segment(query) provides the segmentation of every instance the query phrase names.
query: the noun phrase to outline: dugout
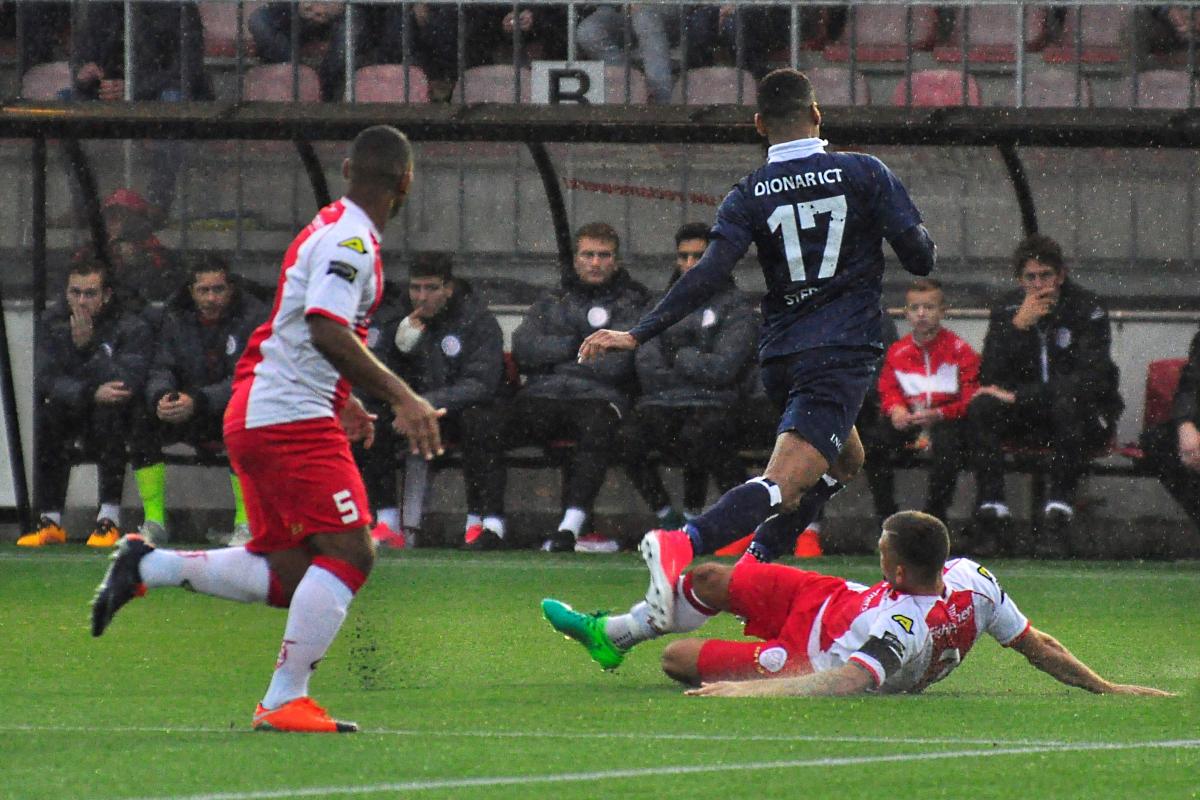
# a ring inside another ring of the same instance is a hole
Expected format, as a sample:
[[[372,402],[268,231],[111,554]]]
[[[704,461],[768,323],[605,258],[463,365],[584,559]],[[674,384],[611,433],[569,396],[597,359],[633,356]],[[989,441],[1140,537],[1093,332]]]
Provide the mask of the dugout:
[[[580,222],[612,214],[623,220],[626,263],[651,287],[661,286],[658,254],[679,221],[711,216],[710,202],[762,157],[746,108],[735,106],[537,106],[502,104],[430,105],[303,105],[235,102],[69,106],[17,101],[0,107],[3,163],[16,188],[5,203],[14,223],[0,246],[6,317],[26,336],[79,235],[48,224],[48,207],[62,208],[70,172],[83,188],[92,237],[99,237],[95,176],[121,161],[104,158],[144,139],[182,141],[203,154],[190,202],[272,190],[260,205],[292,205],[301,225],[331,193],[336,196],[341,147],[362,127],[382,122],[402,127],[418,144],[417,203],[405,211],[394,256],[451,242],[469,276],[481,281],[510,329],[537,288],[551,283],[569,251],[569,230]],[[928,217],[942,251],[942,269],[958,310],[950,322],[971,339],[982,339],[981,307],[1007,280],[1006,255],[1020,232],[1041,229],[1063,239],[1080,279],[1110,299],[1128,409],[1122,423],[1122,439],[1138,427],[1144,364],[1154,358],[1181,354],[1200,314],[1195,251],[1197,153],[1200,125],[1196,110],[945,108],[828,107],[824,133],[833,143],[877,151],[905,178]],[[270,276],[296,222],[238,216],[235,220],[208,218],[209,230],[182,223],[166,237],[179,250],[216,247],[236,254],[239,268],[257,279]],[[21,408],[31,384],[11,379],[24,337],[10,335],[6,409]],[[21,463],[31,444],[28,435],[8,438],[8,465]],[[9,469],[12,514],[23,514],[19,470]],[[889,277],[888,297],[895,302],[905,279],[898,270]],[[741,285],[752,292],[760,279],[745,269]],[[1172,518],[1169,502],[1150,502],[1148,508]],[[1135,491],[1153,493],[1158,487],[1142,480]],[[1133,218],[1123,228],[1117,209]]]

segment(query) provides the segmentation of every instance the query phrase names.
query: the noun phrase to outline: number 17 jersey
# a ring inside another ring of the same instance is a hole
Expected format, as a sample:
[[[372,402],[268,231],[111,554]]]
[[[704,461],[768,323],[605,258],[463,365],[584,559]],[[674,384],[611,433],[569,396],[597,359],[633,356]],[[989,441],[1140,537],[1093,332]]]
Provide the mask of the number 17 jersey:
[[[761,360],[823,346],[882,348],[880,308],[884,262],[882,243],[921,223],[921,216],[898,178],[879,159],[862,153],[826,153],[824,139],[804,139],[771,146],[767,163],[735,185],[720,206],[711,234],[745,252],[753,241],[768,289],[762,303],[764,327],[760,343]]]

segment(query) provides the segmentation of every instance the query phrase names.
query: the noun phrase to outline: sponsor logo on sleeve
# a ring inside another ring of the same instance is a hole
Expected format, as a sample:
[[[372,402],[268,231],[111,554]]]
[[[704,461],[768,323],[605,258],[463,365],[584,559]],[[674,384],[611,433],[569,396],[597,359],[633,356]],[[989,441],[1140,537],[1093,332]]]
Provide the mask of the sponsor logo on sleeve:
[[[883,642],[894,654],[898,659],[902,659],[905,651],[904,646],[896,635],[889,631],[885,631],[882,637]]]
[[[778,673],[783,669],[788,659],[788,652],[782,646],[775,646],[762,650],[758,655],[758,661],[763,670],[769,673]]]
[[[981,565],[977,567],[977,572],[982,576],[991,581],[995,584],[995,579],[993,575],[983,566]]]
[[[359,237],[354,237],[338,242],[338,246],[347,248],[359,254],[366,254],[367,250],[363,240]]]
[[[905,632],[911,634],[914,626],[914,620],[907,616],[900,614],[892,615],[891,619],[901,626]]]
[[[340,261],[332,261],[329,266],[328,273],[335,275],[351,283],[353,283],[357,275],[358,269],[348,263]]]

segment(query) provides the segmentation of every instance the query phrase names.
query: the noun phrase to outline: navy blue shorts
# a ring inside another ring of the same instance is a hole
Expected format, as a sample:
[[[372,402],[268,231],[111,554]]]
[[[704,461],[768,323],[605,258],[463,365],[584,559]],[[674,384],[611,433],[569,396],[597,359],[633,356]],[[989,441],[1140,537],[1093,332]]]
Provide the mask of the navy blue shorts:
[[[856,420],[869,387],[875,379],[880,353],[872,348],[849,348],[825,347],[771,359],[762,364],[761,377],[766,394],[782,415],[776,433],[794,432],[814,446],[831,465],[835,462]]]

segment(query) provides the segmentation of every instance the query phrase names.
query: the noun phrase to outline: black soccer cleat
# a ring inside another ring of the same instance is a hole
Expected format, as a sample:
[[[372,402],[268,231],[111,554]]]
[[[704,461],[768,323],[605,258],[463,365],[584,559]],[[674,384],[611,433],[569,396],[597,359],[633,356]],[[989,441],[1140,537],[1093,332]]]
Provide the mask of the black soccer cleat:
[[[143,557],[155,548],[138,535],[130,534],[121,538],[111,559],[111,564],[92,601],[92,621],[91,630],[93,637],[99,637],[106,629],[117,612],[132,599],[144,595],[146,588],[140,577],[139,564]]]

